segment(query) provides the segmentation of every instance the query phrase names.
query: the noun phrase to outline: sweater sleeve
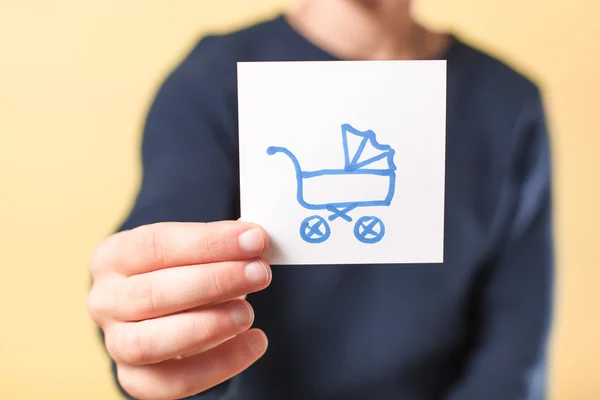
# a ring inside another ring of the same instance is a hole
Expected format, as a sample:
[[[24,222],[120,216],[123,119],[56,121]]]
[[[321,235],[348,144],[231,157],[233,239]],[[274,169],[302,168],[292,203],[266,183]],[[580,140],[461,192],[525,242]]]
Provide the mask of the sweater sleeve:
[[[549,333],[552,305],[553,267],[552,211],[551,204],[551,168],[549,142],[541,99],[538,94],[531,107],[526,107],[516,129],[517,147],[507,182],[503,203],[507,222],[502,237],[485,266],[485,271],[472,306],[476,320],[475,345],[462,378],[444,399],[451,400],[541,400],[546,398],[546,350]]]
[[[227,85],[232,84],[217,71],[215,53],[210,37],[202,40],[162,83],[149,110],[144,127],[141,150],[142,166],[142,181],[132,209],[118,230],[125,230],[152,223],[172,221],[185,222],[205,222],[238,218],[239,210],[238,200],[239,194],[237,159],[237,141],[236,118]],[[193,398],[211,400],[222,399],[232,387],[230,380]],[[129,397],[116,380],[116,366],[112,361],[112,368],[116,383],[124,396]]]

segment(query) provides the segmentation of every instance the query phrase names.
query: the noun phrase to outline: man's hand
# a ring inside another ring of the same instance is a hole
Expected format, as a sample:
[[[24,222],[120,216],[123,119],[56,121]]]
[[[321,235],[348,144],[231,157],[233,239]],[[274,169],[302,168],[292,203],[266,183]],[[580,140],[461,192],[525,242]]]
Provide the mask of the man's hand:
[[[271,269],[259,256],[267,249],[269,242],[266,232],[258,226],[238,221],[226,221],[211,223],[163,223],[145,226],[113,235],[100,244],[94,254],[91,266],[94,284],[88,298],[88,311],[91,318],[104,331],[106,348],[117,364],[118,378],[122,387],[136,399],[173,399],[187,397],[207,390],[245,370],[265,353],[268,341],[262,331],[255,329],[249,330],[254,316],[251,306],[244,300],[246,294],[262,290],[271,283]]]

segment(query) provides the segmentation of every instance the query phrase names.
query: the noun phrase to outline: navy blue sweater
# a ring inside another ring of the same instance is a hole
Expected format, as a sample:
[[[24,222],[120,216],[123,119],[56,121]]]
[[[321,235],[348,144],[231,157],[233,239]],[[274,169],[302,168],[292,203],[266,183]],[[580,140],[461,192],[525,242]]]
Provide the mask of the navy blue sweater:
[[[404,265],[274,267],[271,287],[248,298],[256,312],[255,326],[263,329],[270,339],[266,355],[241,375],[193,398],[251,400],[281,399],[382,400],[538,400],[544,398],[545,355],[551,312],[553,266],[549,144],[540,92],[532,82],[499,61],[456,38],[443,57],[448,62],[446,207],[444,264]],[[337,60],[334,56],[308,42],[280,16],[228,34],[205,36],[163,82],[149,111],[142,144],[143,177],[137,201],[121,229],[162,221],[212,221],[239,218],[239,208],[236,61]]]

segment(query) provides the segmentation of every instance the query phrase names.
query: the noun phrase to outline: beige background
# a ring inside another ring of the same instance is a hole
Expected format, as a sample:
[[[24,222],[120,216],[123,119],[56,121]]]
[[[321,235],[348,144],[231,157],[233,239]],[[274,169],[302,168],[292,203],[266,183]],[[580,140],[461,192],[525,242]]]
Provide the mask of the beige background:
[[[115,0],[91,1],[71,0],[3,0],[0,4],[0,399],[116,399],[107,363],[84,306],[88,285],[88,258],[93,246],[114,228],[133,198],[139,172],[137,160],[140,125],[148,103],[160,79],[199,36],[210,30],[227,29],[259,19],[289,1]],[[482,45],[542,82],[550,114],[555,160],[559,278],[557,315],[553,346],[551,390],[553,399],[570,400],[600,399],[600,351],[597,344],[600,333],[598,281],[600,277],[600,190],[599,186],[600,110],[600,44],[600,2],[593,0],[421,0],[418,15],[433,24],[455,28],[473,43]]]

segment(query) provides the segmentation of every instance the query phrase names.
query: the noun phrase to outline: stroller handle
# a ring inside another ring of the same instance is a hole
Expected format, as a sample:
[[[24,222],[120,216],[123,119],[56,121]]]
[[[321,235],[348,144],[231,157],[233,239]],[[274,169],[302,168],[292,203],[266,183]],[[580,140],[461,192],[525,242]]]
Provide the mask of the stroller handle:
[[[289,150],[287,148],[274,146],[271,146],[267,148],[267,154],[269,155],[273,155],[277,153],[282,153],[288,156],[292,162],[294,166],[297,176],[301,176],[302,171],[298,160],[294,154]]]

